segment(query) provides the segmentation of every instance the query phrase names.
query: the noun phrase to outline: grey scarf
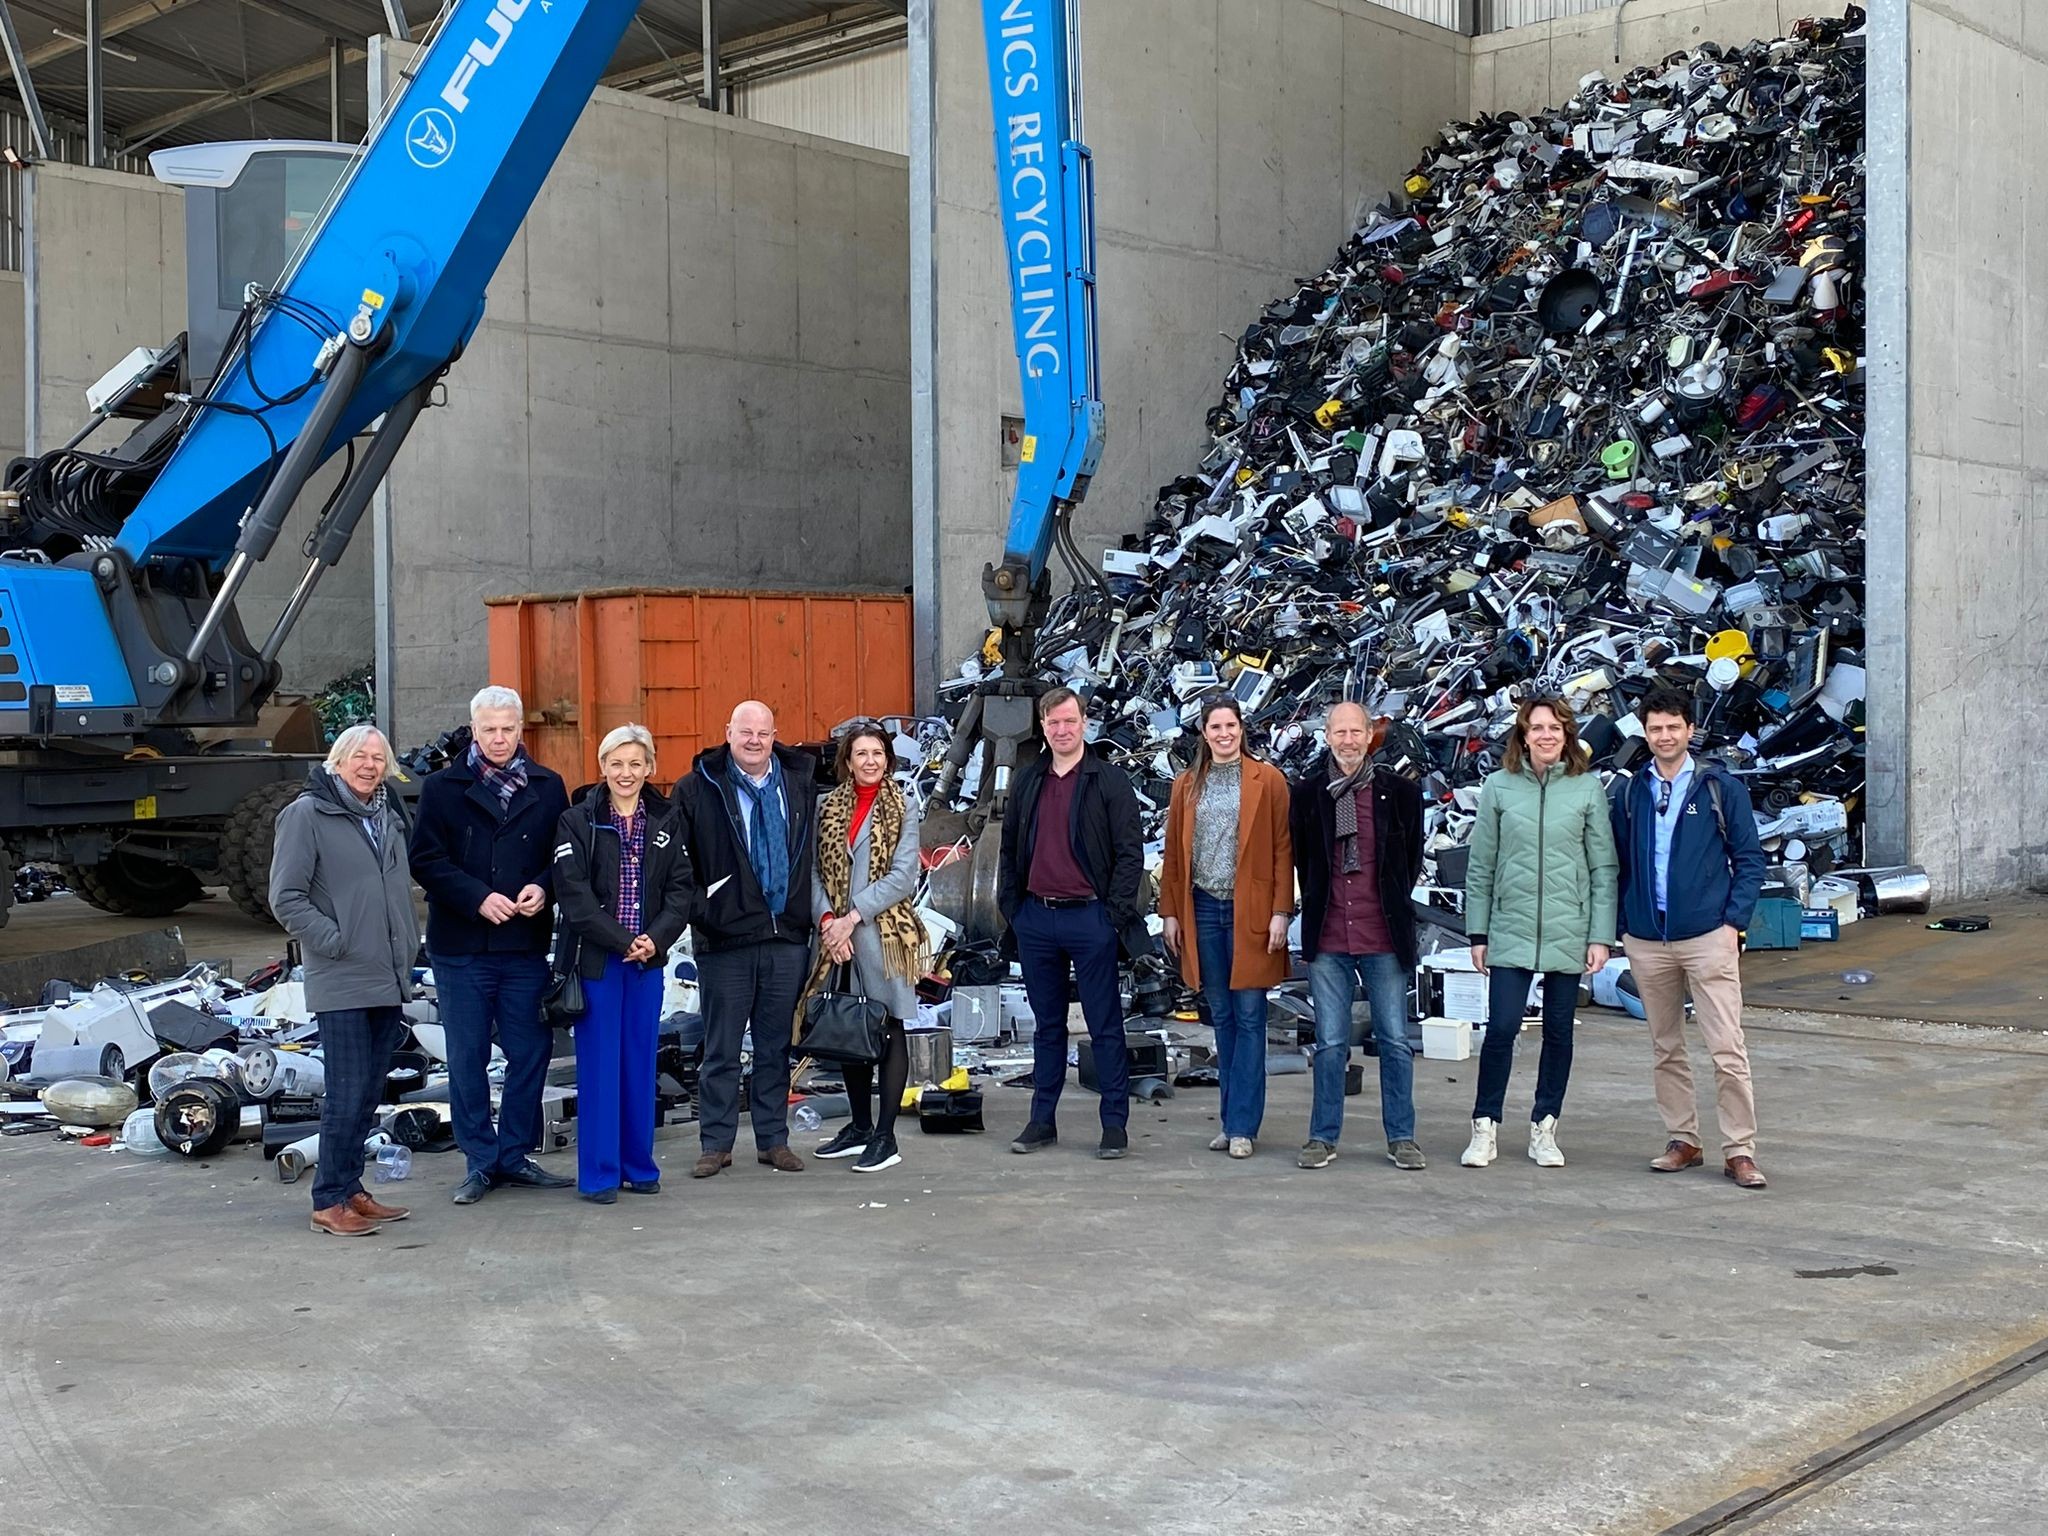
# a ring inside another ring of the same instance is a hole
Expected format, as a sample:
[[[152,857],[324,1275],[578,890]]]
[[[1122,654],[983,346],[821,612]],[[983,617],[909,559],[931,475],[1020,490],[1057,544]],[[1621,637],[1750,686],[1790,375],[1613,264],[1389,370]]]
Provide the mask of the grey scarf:
[[[330,769],[330,776],[344,807],[361,820],[366,834],[373,847],[381,850],[381,834],[383,815],[388,802],[387,784],[381,780],[367,801],[360,799],[341,776]]]
[[[1357,792],[1369,784],[1374,770],[1373,759],[1368,755],[1357,770],[1347,775],[1342,773],[1333,755],[1330,760],[1329,792],[1333,799],[1334,825],[1338,873],[1355,874],[1361,869],[1358,841]]]

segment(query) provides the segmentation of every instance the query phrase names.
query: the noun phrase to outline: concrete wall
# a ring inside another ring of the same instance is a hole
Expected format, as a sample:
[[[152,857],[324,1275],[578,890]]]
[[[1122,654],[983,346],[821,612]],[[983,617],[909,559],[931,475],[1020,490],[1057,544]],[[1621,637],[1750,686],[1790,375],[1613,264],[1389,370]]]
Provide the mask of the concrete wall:
[[[26,379],[26,355],[23,286],[19,272],[0,272],[0,468],[25,451]]]
[[[421,739],[456,723],[485,670],[484,596],[624,584],[902,589],[909,583],[907,181],[902,157],[603,90],[585,112],[490,289],[486,320],[448,382],[448,407],[427,413],[392,473],[396,704],[400,740]]]
[[[1464,39],[1355,0],[1118,0],[1082,9],[1088,140],[1097,155],[1098,263],[1108,448],[1076,525],[1081,548],[1093,552],[1143,524],[1159,485],[1187,470],[1201,445],[1203,412],[1216,400],[1237,334],[1273,299],[1320,270],[1351,229],[1353,211],[1403,172],[1445,121],[1466,113]],[[987,619],[979,572],[1000,550],[1011,488],[1000,458],[1001,417],[1020,408],[995,188],[989,91],[981,33],[971,6],[942,6],[935,33],[937,341],[938,674],[945,675],[976,646]]]
[[[26,441],[31,452],[60,445],[88,421],[84,390],[136,346],[162,346],[184,328],[186,305],[182,194],[148,177],[51,163],[22,174],[34,178],[22,283],[27,300],[8,355],[27,357],[22,378],[35,381],[33,402],[20,384],[13,398],[32,407],[24,436],[20,409],[9,406],[10,384],[0,383],[0,440]],[[345,560],[325,578],[281,654],[286,690],[312,691],[372,658],[371,571],[367,538],[359,538]],[[239,605],[246,628],[260,642],[304,569],[297,553],[340,469],[338,465],[316,477],[289,518],[275,551],[244,586]],[[87,441],[96,448],[119,442],[129,424],[114,422]],[[5,298],[0,298],[0,347],[10,347]]]
[[[899,42],[818,65],[740,84],[731,90],[732,114],[742,118],[902,155],[908,154],[907,47]]]
[[[1997,744],[2036,741],[2048,726],[2048,641],[2048,393],[2048,162],[2039,151],[2039,126],[2048,103],[2048,14],[2030,0],[1914,0],[1910,7],[1909,493],[1906,514],[1906,803],[1908,847],[1948,896],[2048,885],[2048,759]]]

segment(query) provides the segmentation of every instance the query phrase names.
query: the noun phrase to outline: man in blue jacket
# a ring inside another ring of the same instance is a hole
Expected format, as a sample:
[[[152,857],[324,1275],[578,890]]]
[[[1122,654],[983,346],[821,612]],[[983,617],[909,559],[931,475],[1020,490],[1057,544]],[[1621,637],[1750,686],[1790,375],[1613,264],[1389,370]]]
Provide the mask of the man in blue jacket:
[[[1619,864],[1621,918],[1630,968],[1643,1001],[1653,1047],[1655,1097],[1669,1137],[1666,1148],[1650,1165],[1656,1172],[1675,1172],[1703,1164],[1697,1103],[1684,1034],[1685,994],[1689,985],[1699,1025],[1714,1063],[1725,1175],[1746,1190],[1766,1187],[1755,1159],[1756,1118],[1750,1068],[1742,1028],[1740,932],[1749,923],[1762,888],[1765,864],[1747,789],[1717,762],[1696,763],[1689,750],[1693,727],[1692,700],[1677,690],[1658,687],[1638,707],[1653,761],[1613,783],[1609,800]]]
[[[453,1127],[468,1170],[453,1196],[454,1204],[473,1204],[499,1185],[564,1189],[575,1181],[543,1170],[530,1156],[541,1135],[541,1102],[554,1030],[540,1013],[550,974],[553,833],[568,803],[562,778],[527,757],[520,743],[524,709],[517,692],[490,685],[471,700],[472,743],[466,756],[424,780],[410,845],[411,875],[428,896],[427,944],[445,1033]],[[488,1072],[494,1032],[507,1064],[496,1125],[492,1120]]]

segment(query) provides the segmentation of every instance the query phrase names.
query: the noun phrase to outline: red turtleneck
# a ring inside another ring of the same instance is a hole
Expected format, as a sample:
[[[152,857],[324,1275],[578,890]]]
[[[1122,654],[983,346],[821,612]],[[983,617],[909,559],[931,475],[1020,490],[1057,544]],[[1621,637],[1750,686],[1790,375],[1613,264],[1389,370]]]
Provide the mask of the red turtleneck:
[[[879,782],[873,785],[856,785],[856,807],[849,825],[848,839],[850,847],[856,842],[861,828],[876,799],[880,786]]]

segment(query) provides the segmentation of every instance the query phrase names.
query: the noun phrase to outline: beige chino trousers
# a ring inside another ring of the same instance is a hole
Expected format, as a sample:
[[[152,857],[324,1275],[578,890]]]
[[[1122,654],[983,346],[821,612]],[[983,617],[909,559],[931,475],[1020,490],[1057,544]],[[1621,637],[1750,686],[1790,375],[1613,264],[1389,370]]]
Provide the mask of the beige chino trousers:
[[[1751,1074],[1742,1027],[1742,994],[1738,953],[1725,932],[1718,930],[1687,940],[1668,942],[1628,935],[1625,950],[1645,1007],[1653,1051],[1653,1081],[1657,1105],[1670,1137],[1701,1147],[1697,1099],[1685,1038],[1685,994],[1689,984],[1697,1020],[1715,1069],[1717,1113],[1725,1157],[1754,1156],[1757,1125]]]

